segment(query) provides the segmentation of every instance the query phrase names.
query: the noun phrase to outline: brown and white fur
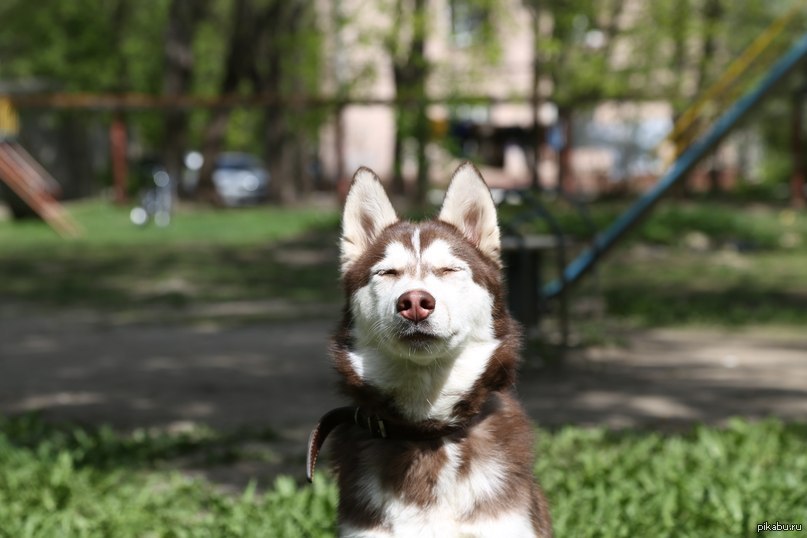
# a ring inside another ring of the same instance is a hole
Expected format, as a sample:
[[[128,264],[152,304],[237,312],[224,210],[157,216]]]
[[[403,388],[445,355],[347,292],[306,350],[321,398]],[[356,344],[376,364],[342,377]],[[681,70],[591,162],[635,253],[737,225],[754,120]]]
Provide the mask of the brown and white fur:
[[[337,427],[330,444],[340,491],[338,516],[341,537],[546,537],[552,534],[547,503],[533,476],[533,432],[529,421],[514,394],[513,386],[520,345],[520,330],[507,312],[501,275],[500,240],[495,207],[480,173],[469,163],[455,171],[438,219],[417,223],[399,220],[375,173],[363,167],[356,172],[346,201],[341,242],[341,272],[347,300],[343,321],[332,342],[332,356],[344,392],[363,410],[428,430],[454,425],[466,427],[442,438],[423,440],[374,439],[366,430],[353,425]]]

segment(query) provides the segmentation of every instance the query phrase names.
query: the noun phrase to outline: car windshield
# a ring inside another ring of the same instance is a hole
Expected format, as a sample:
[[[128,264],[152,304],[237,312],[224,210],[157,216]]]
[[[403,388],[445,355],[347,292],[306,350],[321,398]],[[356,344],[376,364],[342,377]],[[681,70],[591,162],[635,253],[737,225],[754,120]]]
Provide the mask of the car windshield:
[[[261,167],[260,162],[254,157],[243,155],[237,155],[235,156],[222,156],[217,159],[216,164],[216,168],[219,170],[247,170]]]

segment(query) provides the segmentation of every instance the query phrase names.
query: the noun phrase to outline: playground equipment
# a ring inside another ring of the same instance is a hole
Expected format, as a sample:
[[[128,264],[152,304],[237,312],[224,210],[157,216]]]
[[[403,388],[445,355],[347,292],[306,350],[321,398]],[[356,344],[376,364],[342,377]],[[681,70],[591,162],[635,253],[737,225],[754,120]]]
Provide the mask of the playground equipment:
[[[704,134],[711,124],[757,80],[777,57],[781,55],[790,44],[785,38],[784,33],[787,29],[796,28],[802,18],[798,16],[802,8],[798,3],[794,3],[790,10],[779,17],[748,46],[726,69],[721,76],[696,99],[677,119],[671,131],[665,138],[661,145],[670,144],[674,147],[665,160],[665,168],[669,167],[697,138]]]
[[[807,32],[788,50],[778,60],[759,81],[721,113],[720,102],[733,93],[713,90],[706,93],[712,96],[693,105],[694,112],[683,114],[672,134],[677,146],[676,157],[666,173],[607,229],[595,237],[591,245],[561,271],[560,278],[544,286],[541,294],[543,300],[557,297],[587,274],[607,252],[648,214],[673,185],[683,180],[699,161],[709,154],[726,135],[740,123],[779,84],[807,58]],[[727,90],[736,91],[740,79],[739,68],[733,67],[731,76],[718,84]],[[744,55],[746,68],[743,72],[753,75],[752,66],[757,69],[759,64],[760,50],[752,54]],[[784,27],[780,18],[771,28],[780,33]],[[755,42],[750,49],[765,48]],[[766,36],[769,43],[773,40]]]
[[[80,228],[53,196],[54,185],[59,185],[50,175],[16,140],[19,128],[18,117],[9,100],[0,96],[0,181],[4,182],[14,194],[44,220],[62,237],[77,237],[82,233]]]
[[[140,195],[140,203],[130,211],[130,221],[137,226],[144,226],[151,220],[159,227],[167,227],[170,223],[174,203],[173,196],[174,191],[170,176],[163,166],[153,165],[148,173],[149,178]]]

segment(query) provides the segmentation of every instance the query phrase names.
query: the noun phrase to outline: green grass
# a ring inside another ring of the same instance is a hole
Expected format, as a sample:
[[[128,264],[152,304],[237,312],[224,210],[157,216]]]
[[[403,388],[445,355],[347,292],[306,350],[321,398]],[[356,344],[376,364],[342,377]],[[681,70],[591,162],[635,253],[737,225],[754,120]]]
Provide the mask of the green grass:
[[[0,221],[0,252],[9,253],[46,249],[69,252],[78,252],[129,247],[138,249],[217,245],[234,247],[258,245],[290,237],[312,229],[334,229],[338,220],[337,212],[313,208],[285,208],[267,206],[222,210],[200,207],[181,209],[175,214],[172,224],[164,229],[152,225],[141,227],[134,226],[129,220],[129,208],[116,206],[103,200],[89,200],[67,204],[68,211],[84,229],[85,234],[76,240],[63,241],[48,227],[38,220],[27,220],[18,222]]]
[[[48,425],[32,416],[0,420],[0,537],[174,537],[243,536],[303,537],[333,536],[337,491],[325,473],[319,474],[313,486],[299,486],[290,478],[281,478],[272,484],[250,484],[242,494],[230,495],[200,479],[191,479],[172,469],[191,455],[217,454],[229,446],[230,458],[239,458],[238,435],[230,436],[205,430],[172,435],[138,432],[125,436],[110,431]],[[549,496],[557,537],[651,537],[754,536],[757,523],[768,521],[807,523],[807,427],[770,420],[754,423],[734,419],[726,428],[697,427],[688,434],[664,434],[633,431],[617,432],[569,427],[555,432],[540,431],[536,472]]]
[[[279,301],[293,305],[340,303],[336,249],[338,216],[334,211],[264,207],[223,211],[199,209],[181,211],[170,228],[137,228],[129,223],[127,210],[98,200],[70,205],[71,211],[87,230],[86,236],[76,241],[63,241],[40,222],[0,222],[0,300],[46,306],[83,307],[131,312],[134,319],[154,316],[154,308],[188,313],[198,304],[234,301]],[[734,327],[752,324],[805,325],[807,314],[807,214],[771,207],[730,205],[724,202],[696,201],[681,203],[667,201],[600,265],[600,289],[593,289],[591,277],[584,281],[581,294],[592,293],[603,299],[607,316],[645,326],[701,324]],[[567,229],[579,237],[586,235],[582,220],[567,206],[556,204],[552,208]],[[592,216],[602,230],[624,207],[622,203],[609,202],[591,206]],[[693,233],[711,244],[707,249],[692,250]],[[547,278],[556,272],[551,262],[545,273]],[[639,245],[651,245],[650,253],[642,254]]]
[[[335,245],[338,214],[317,209],[283,209],[269,206],[225,211],[206,209],[178,212],[171,226],[163,229],[154,227],[137,228],[128,221],[128,209],[115,207],[106,202],[92,201],[71,205],[70,210],[87,232],[81,239],[63,241],[41,222],[0,222],[0,297],[35,304],[125,309],[153,306],[186,307],[198,302],[285,299],[300,301],[328,301],[337,298],[335,253],[323,272],[323,263],[295,263],[285,260],[280,245],[291,238],[296,238],[298,247],[319,253]]]
[[[675,537],[730,536],[755,536],[756,524],[766,521],[807,523],[807,484],[803,479],[807,471],[807,428],[803,425],[787,425],[774,421],[755,423],[733,420],[725,430],[701,426],[689,435],[663,435],[658,433],[610,432],[603,429],[587,430],[567,427],[541,442],[541,457],[536,468],[551,498],[557,536],[598,537],[670,536]]]
[[[203,429],[174,435],[137,432],[128,436],[117,435],[110,430],[48,425],[32,416],[0,421],[0,537],[85,537],[108,536],[121,537],[314,536],[332,534],[336,492],[333,484],[322,482],[305,490],[298,490],[293,480],[282,477],[259,496],[253,483],[239,496],[228,495],[199,479],[193,479],[164,468],[192,458],[201,464],[220,465],[248,456],[241,446],[242,442],[272,439],[272,432],[238,432],[227,436]]]
[[[606,312],[611,316],[629,320],[641,326],[706,325],[728,327],[737,327],[745,325],[775,325],[804,326],[807,322],[807,252],[801,250],[789,251],[769,251],[751,254],[743,254],[730,251],[699,253],[681,248],[660,249],[649,255],[630,253],[615,256],[604,263],[601,269],[600,292],[605,300]]]
[[[664,200],[627,238],[628,242],[641,242],[658,245],[679,246],[686,243],[688,236],[694,232],[704,234],[714,246],[732,245],[748,250],[807,249],[807,213],[770,206],[755,206],[748,204],[731,204],[724,201],[699,200],[682,202],[673,200]],[[579,211],[569,204],[551,200],[546,206],[565,233],[578,240],[584,240],[591,237],[592,229]],[[595,231],[599,232],[607,228],[629,206],[624,202],[604,201],[585,206]],[[517,228],[525,232],[548,233],[550,228],[544,219],[533,219]],[[502,215],[504,223],[517,217],[524,209],[518,206],[503,206]]]
[[[773,207],[742,205],[704,200],[681,203],[669,199],[661,205],[599,264],[597,280],[587,277],[575,294],[579,297],[590,295],[603,298],[606,316],[646,327],[696,324],[727,327],[750,325],[776,325],[803,326],[807,321],[807,213]],[[554,203],[551,208],[563,226],[578,242],[578,249],[586,244],[588,232],[581,217],[567,205]],[[590,206],[591,216],[601,231],[625,208],[625,203],[607,202]],[[545,274],[548,279],[557,273],[554,261],[548,259]],[[531,223],[532,230],[545,231],[545,223]]]

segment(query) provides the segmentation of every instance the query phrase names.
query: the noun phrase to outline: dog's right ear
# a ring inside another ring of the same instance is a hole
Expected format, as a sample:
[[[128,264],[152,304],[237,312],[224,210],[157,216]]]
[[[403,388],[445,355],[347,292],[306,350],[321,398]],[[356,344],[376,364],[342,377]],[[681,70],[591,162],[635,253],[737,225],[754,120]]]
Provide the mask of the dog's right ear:
[[[346,201],[342,221],[342,235],[340,243],[340,251],[341,269],[343,273],[356,261],[369,246],[374,238],[386,227],[398,221],[395,211],[381,184],[379,179],[373,171],[365,167],[360,167],[354,175]]]

